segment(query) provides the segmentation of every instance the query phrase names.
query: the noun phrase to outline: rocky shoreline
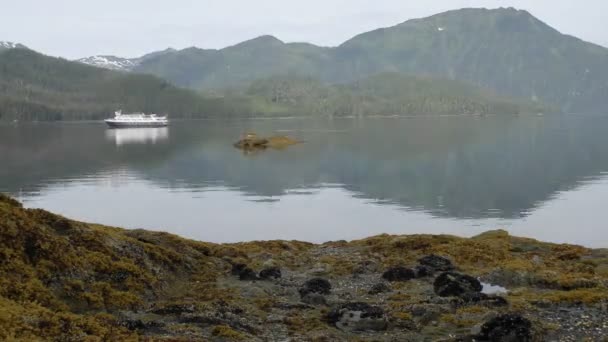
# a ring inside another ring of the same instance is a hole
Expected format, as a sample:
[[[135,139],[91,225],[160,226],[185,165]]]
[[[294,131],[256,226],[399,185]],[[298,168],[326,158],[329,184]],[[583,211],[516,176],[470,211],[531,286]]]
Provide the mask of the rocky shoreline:
[[[139,230],[126,230],[72,221],[42,210],[22,208],[20,203],[0,193],[0,340],[30,340],[97,341],[110,340],[187,341],[494,341],[607,341],[608,331],[608,250],[542,242],[511,236],[506,231],[491,231],[472,238],[438,235],[378,236],[352,242],[340,241],[316,244],[293,241],[250,242],[237,244],[215,244],[186,240],[170,234]]]

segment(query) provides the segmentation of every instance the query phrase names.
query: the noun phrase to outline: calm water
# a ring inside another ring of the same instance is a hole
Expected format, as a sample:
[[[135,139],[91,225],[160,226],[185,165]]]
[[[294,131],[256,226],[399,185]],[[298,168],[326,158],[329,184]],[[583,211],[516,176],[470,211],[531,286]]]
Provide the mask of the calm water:
[[[316,242],[361,238],[377,234],[446,233],[468,236],[492,229],[503,228],[515,234],[553,241],[608,248],[608,117],[596,116],[497,117],[453,117],[321,120],[186,121],[176,122],[164,129],[109,130],[101,123],[28,124],[0,127],[0,191],[14,195],[30,207],[41,207],[75,219],[125,227],[163,230],[196,239],[218,242],[276,239],[296,239]],[[245,130],[265,134],[289,134],[307,142],[282,151],[269,151],[246,155],[231,145]]]

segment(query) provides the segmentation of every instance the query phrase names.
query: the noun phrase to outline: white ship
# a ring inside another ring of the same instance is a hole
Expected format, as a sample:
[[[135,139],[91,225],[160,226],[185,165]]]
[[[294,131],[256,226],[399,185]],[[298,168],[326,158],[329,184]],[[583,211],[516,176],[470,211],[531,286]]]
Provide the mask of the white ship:
[[[133,113],[127,114],[123,114],[122,111],[116,111],[114,118],[104,120],[109,127],[113,128],[117,128],[150,127],[164,127],[168,125],[168,120],[166,116],[159,116],[155,114]]]

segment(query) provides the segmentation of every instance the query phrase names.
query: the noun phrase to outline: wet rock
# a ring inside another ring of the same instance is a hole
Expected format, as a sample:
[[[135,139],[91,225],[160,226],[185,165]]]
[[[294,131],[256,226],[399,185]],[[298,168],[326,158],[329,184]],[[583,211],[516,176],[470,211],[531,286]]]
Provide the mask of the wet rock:
[[[429,267],[437,271],[450,271],[454,269],[452,262],[448,259],[444,257],[431,254],[432,255],[425,256],[418,260],[421,265]]]
[[[305,282],[303,286],[298,290],[302,298],[310,293],[316,293],[324,295],[330,294],[331,288],[331,284],[328,280],[321,278],[312,278]]]
[[[139,319],[127,319],[120,321],[120,325],[130,330],[144,330],[148,332],[162,328],[165,324],[161,322],[153,321],[143,321]]]
[[[196,310],[196,306],[192,304],[171,304],[159,308],[155,308],[150,311],[155,314],[162,315],[174,315],[186,313],[194,313]]]
[[[111,274],[110,279],[114,282],[121,283],[128,279],[131,274],[130,272],[124,271],[118,271]]]
[[[282,274],[280,268],[276,267],[270,267],[263,269],[259,274],[259,278],[264,279],[277,279],[281,278]]]
[[[236,264],[232,264],[231,274],[239,277],[239,280],[247,281],[250,280],[259,280],[259,279],[256,273],[250,268],[246,265],[241,263],[234,263]]]
[[[374,295],[382,293],[387,293],[392,291],[391,287],[387,284],[383,282],[373,285],[371,288],[368,292],[369,294]]]
[[[257,275],[256,272],[251,269],[247,267],[240,272],[239,276],[239,280],[246,281],[260,280],[259,279]]]
[[[351,331],[381,331],[387,329],[387,318],[383,309],[379,307],[368,305],[370,304],[359,302],[352,302],[343,304],[331,310],[327,315],[327,322],[342,330]]]
[[[327,303],[326,299],[323,295],[316,293],[309,293],[302,297],[301,301],[304,303],[315,306],[326,305],[327,305]]]
[[[400,266],[392,267],[387,270],[387,271],[383,273],[382,278],[392,282],[395,281],[407,281],[412,279],[416,277],[415,272],[411,269]]]
[[[234,263],[236,264],[232,264],[231,274],[237,276],[246,268],[247,268],[247,265],[240,263]]]
[[[483,293],[473,292],[467,292],[460,295],[460,300],[465,304],[471,304],[482,305],[490,307],[501,307],[508,306],[508,301],[504,297],[493,295],[488,295]]]
[[[411,307],[411,312],[413,316],[418,317],[422,316],[428,312],[427,307],[424,305],[415,305]]]
[[[426,277],[433,276],[435,270],[430,267],[422,265],[416,265],[413,270],[415,274],[416,278],[421,278]]]
[[[434,286],[434,290],[436,294],[442,297],[460,296],[466,293],[475,293],[481,292],[482,286],[479,280],[471,276],[454,272],[444,272],[435,279]]]
[[[532,341],[532,324],[528,319],[516,314],[503,314],[483,324],[481,328],[481,332],[475,337],[478,339],[484,341],[511,342],[525,342]]]

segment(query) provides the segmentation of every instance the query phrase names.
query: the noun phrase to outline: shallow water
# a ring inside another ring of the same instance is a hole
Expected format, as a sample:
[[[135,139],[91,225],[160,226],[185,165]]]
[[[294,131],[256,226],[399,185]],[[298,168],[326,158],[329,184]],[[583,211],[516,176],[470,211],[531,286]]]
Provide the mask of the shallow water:
[[[597,116],[546,115],[542,117],[445,117],[320,120],[297,119],[225,121],[175,121],[167,128],[155,129],[109,130],[101,123],[27,124],[0,126],[0,191],[14,195],[29,207],[41,207],[76,219],[125,227],[164,230],[195,239],[218,242],[276,239],[295,239],[316,242],[361,238],[377,234],[445,233],[469,236],[492,229],[504,228],[515,234],[549,241],[575,243],[595,247],[608,247],[608,212],[605,208],[608,195],[608,117]],[[306,142],[284,150],[245,154],[233,148],[232,143],[246,130],[263,134],[287,134]]]

